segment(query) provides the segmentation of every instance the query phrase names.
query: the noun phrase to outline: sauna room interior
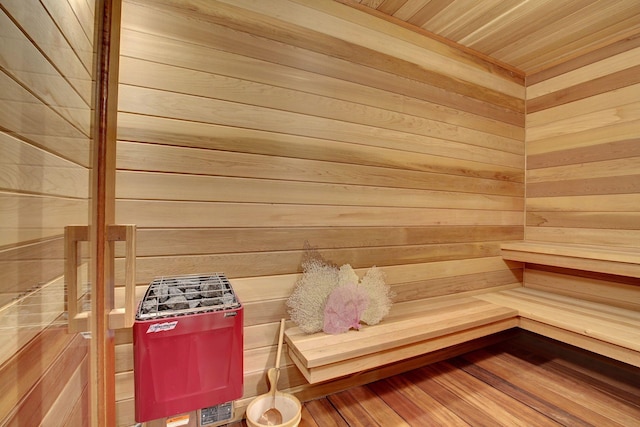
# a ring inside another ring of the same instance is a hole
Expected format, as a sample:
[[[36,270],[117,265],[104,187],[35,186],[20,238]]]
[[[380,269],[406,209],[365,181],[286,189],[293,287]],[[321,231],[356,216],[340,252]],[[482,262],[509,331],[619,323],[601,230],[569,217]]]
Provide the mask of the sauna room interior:
[[[375,389],[371,384],[514,339],[572,351],[627,372],[626,406],[598,425],[633,425],[640,417],[640,357],[640,3],[636,0],[569,1],[365,0],[0,0],[0,426],[142,426],[137,418],[133,315],[151,282],[158,277],[224,273],[241,304],[240,395],[231,402],[230,425],[243,425],[248,405],[269,390],[267,372],[276,364],[281,319],[286,319],[277,388],[302,402],[302,425],[314,425],[311,404],[346,391]],[[360,279],[375,266],[393,294],[391,310],[379,323],[340,334],[305,334],[291,319],[288,301],[303,276],[303,260],[312,253],[335,266],[349,265]],[[182,421],[167,416],[143,425],[205,425],[195,407]]]

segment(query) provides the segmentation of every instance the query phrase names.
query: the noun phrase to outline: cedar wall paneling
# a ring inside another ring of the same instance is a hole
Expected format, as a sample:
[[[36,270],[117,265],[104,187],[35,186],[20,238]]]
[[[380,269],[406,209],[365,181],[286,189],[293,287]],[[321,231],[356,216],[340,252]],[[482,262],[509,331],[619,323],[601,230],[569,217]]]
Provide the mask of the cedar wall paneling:
[[[640,248],[640,38],[623,41],[539,74],[527,77],[527,132],[526,239],[533,241],[614,246],[625,248]],[[577,294],[585,298],[630,307],[639,302],[630,300],[629,286],[637,286],[637,282],[626,278],[531,266],[525,273],[525,284],[529,286],[564,293]]]
[[[266,389],[265,370],[274,363],[278,320],[287,316],[285,303],[298,276],[305,242],[318,249],[326,258],[338,264],[349,263],[361,271],[373,265],[382,266],[400,301],[507,286],[521,282],[521,270],[500,260],[499,242],[523,239],[524,179],[524,86],[522,78],[436,42],[333,1],[128,1],[124,3],[118,125],[117,222],[138,224],[137,281],[141,292],[154,276],[219,271],[227,273],[245,306],[245,391],[241,406]],[[118,333],[117,366],[118,420],[124,425],[133,424],[133,386],[131,333]],[[310,389],[288,359],[279,387],[299,391]],[[320,387],[316,393],[331,391],[331,384]]]
[[[88,425],[87,376],[87,341],[78,335],[68,335],[64,318],[63,235],[64,225],[88,223],[88,203],[93,35],[94,6],[90,1],[32,0],[2,0],[0,7],[0,337],[0,424],[9,426],[56,425]]]

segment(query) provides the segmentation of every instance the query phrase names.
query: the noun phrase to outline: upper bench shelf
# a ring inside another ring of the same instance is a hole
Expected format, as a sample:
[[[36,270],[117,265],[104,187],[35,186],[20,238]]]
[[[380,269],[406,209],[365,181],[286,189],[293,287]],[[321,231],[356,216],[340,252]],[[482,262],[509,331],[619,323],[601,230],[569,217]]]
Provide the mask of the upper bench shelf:
[[[539,242],[511,242],[501,244],[501,253],[503,258],[508,260],[547,265],[589,271],[640,278],[640,249],[603,246],[580,245]]]

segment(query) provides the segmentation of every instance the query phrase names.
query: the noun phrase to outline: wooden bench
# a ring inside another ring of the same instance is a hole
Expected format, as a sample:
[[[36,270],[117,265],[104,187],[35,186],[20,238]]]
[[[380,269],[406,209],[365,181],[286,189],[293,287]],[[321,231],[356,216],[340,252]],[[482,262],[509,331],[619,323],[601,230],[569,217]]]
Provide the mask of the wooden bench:
[[[314,334],[306,334],[296,327],[289,329],[284,333],[290,356],[309,383],[316,383],[360,372],[424,354],[512,328],[518,325],[517,311],[472,297],[458,297],[431,301],[409,302],[394,304],[391,312],[380,324],[372,326],[363,326],[359,331],[353,330],[337,335],[330,335],[322,332]]]
[[[393,306],[392,311],[379,325],[365,326],[360,330],[338,335],[320,333],[308,335],[295,328],[288,329],[285,334],[290,356],[309,382],[315,383],[346,376],[431,352],[511,328],[517,327],[568,343],[635,366],[640,367],[640,311],[524,287],[520,287],[470,296],[453,296],[447,299],[426,300],[400,303]],[[504,259],[640,278],[640,251],[634,249],[528,242],[505,243],[501,246]],[[630,307],[640,306],[640,285],[631,302]]]
[[[317,383],[371,369],[516,327],[537,333],[635,366],[640,367],[640,312],[532,289],[516,288],[471,296],[439,301],[397,304],[396,311],[376,326],[364,326],[358,331],[352,330],[344,334],[332,335],[323,333],[305,334],[296,327],[288,329],[285,334],[290,356],[309,383]]]
[[[640,287],[626,286],[623,292],[619,286],[598,290],[607,294],[598,296],[600,303],[579,298],[584,289],[564,289],[558,293],[526,288],[490,293],[479,297],[485,300],[518,310],[520,318],[520,327],[636,366],[640,366],[640,312],[635,308],[640,308]],[[501,244],[501,255],[507,260],[634,278],[640,278],[640,249],[636,248],[596,245],[564,244],[548,242],[522,241]]]
[[[596,353],[640,367],[640,312],[538,290],[525,288],[518,288],[509,290],[488,293],[477,296],[477,298],[501,306],[517,310],[519,318],[519,327]]]
[[[506,260],[560,267],[640,278],[640,249],[605,246],[548,243],[543,242],[521,242],[504,243],[501,246],[501,255]]]

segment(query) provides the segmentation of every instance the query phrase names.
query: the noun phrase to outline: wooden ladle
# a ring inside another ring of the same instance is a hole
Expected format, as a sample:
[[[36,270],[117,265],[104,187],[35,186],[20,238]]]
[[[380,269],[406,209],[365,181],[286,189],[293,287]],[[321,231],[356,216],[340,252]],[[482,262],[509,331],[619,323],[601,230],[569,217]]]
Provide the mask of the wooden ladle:
[[[271,408],[265,411],[261,416],[258,421],[260,424],[272,426],[282,424],[283,418],[281,412],[275,407],[276,399],[277,384],[280,372],[280,361],[285,325],[285,319],[281,319],[275,367],[268,370],[268,378],[270,383],[272,398],[272,403]]]

